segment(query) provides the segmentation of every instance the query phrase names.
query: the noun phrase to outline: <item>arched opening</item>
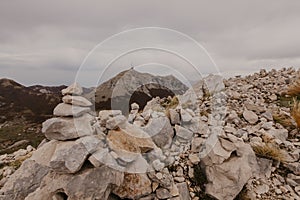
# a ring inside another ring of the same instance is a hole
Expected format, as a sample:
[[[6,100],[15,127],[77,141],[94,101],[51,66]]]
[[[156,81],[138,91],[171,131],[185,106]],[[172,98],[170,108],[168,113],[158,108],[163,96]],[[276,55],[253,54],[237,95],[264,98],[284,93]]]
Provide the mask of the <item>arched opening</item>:
[[[136,90],[132,95],[130,98],[129,103],[129,110],[132,103],[137,103],[139,106],[141,111],[145,106],[146,106],[147,102],[156,97],[164,98],[165,97],[171,96],[171,97],[175,96],[174,92],[166,87],[162,86],[158,84],[150,83],[152,84],[147,84],[140,87],[136,89]]]

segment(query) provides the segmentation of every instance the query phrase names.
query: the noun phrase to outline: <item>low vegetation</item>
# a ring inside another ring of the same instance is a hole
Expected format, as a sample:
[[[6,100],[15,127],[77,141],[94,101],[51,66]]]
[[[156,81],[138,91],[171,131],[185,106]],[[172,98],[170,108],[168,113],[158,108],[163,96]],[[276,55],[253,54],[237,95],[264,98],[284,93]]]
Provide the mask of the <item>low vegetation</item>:
[[[295,121],[299,129],[300,125],[300,102],[295,100],[294,98],[294,104],[291,110],[291,114]]]
[[[10,125],[5,126],[1,128],[0,129],[0,154],[11,153],[21,148],[26,148],[26,146],[30,144],[34,147],[37,147],[40,142],[44,139],[44,135],[39,131],[40,127],[40,125],[30,124],[24,124],[22,122],[18,123],[14,123]],[[27,140],[30,142],[26,144],[25,143],[19,146],[13,147],[15,148],[10,148],[10,146],[21,140]]]
[[[270,143],[265,143],[267,144],[257,145],[256,145],[252,147],[257,156],[260,157],[269,159],[282,162],[284,161],[285,157],[282,151],[279,147],[274,144]]]
[[[274,122],[281,124],[283,127],[289,130],[293,130],[295,127],[295,126],[293,122],[291,117],[285,114],[281,113],[273,113],[273,116]]]

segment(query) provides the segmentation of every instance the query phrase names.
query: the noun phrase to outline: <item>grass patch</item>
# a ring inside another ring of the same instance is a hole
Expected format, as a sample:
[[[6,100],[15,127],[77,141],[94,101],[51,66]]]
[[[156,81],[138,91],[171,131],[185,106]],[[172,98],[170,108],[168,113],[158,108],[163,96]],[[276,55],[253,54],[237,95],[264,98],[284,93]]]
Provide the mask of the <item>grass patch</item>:
[[[292,107],[293,103],[293,97],[289,96],[279,96],[277,102],[277,104],[281,107],[285,107],[289,108]]]
[[[37,131],[40,127],[39,126],[34,124],[29,124],[16,123],[0,128],[0,154],[5,154],[5,153],[9,154],[14,152],[19,149],[23,148],[24,149],[28,145],[32,145],[33,147],[37,147],[41,141],[45,138],[43,134],[41,132],[37,132]],[[30,144],[28,144],[21,145],[15,148],[7,149],[8,147],[12,145],[16,142],[21,140],[28,140]]]
[[[300,78],[299,74],[297,79],[298,80],[296,80],[291,84],[288,86],[287,91],[286,93],[288,93],[286,94],[294,97],[299,96],[300,96]]]
[[[295,100],[294,98],[294,104],[292,110],[291,109],[291,114],[294,119],[296,123],[298,128],[300,127],[300,102]]]
[[[24,160],[17,160],[15,161],[14,161],[10,163],[9,162],[9,166],[13,167],[16,171],[21,165]]]
[[[283,127],[289,130],[292,130],[296,128],[290,116],[283,114],[277,113],[273,113],[273,116],[274,122],[281,124]]]
[[[277,146],[273,144],[268,143],[266,144],[252,146],[253,149],[255,153],[258,157],[265,158],[277,161],[283,162],[284,160],[284,155],[281,149]]]
[[[166,110],[170,109],[174,109],[179,105],[179,101],[177,97],[175,96],[172,98],[166,98],[164,102],[161,103],[161,104]]]

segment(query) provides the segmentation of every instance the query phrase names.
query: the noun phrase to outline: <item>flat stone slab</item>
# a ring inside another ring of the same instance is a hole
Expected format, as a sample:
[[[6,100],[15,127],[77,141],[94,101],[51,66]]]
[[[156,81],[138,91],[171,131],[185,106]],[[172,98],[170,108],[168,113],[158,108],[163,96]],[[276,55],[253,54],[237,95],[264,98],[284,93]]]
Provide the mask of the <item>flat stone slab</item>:
[[[72,116],[73,117],[78,117],[92,110],[88,107],[83,107],[71,105],[69,104],[61,103],[57,105],[54,110],[53,113],[55,116],[68,117]]]

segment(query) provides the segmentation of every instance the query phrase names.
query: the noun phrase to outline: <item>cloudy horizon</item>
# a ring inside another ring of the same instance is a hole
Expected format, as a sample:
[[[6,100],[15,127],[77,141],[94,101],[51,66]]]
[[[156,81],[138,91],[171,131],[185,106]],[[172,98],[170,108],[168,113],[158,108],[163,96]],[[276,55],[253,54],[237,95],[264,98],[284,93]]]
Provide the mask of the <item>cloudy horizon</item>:
[[[0,22],[1,26],[0,37],[0,78],[11,78],[25,85],[41,84],[46,85],[59,85],[72,83],[78,75],[79,66],[87,67],[81,74],[80,80],[84,86],[93,86],[108,63],[112,63],[105,77],[102,81],[120,72],[133,66],[142,71],[155,72],[159,74],[167,74],[174,71],[185,78],[192,80],[197,79],[191,66],[181,58],[186,58],[198,67],[202,74],[219,72],[226,77],[230,76],[248,74],[263,68],[267,69],[289,67],[300,68],[300,26],[300,2],[295,0],[286,1],[280,0],[269,0],[261,1],[257,0],[201,1],[195,0],[186,2],[174,0],[158,1],[141,1],[137,0],[83,1],[75,0],[53,1],[29,0],[25,1],[15,0],[13,1],[1,1],[0,6]],[[125,31],[133,33],[129,36],[125,35],[108,42],[88,56],[93,49],[100,43],[114,35]],[[175,32],[184,34],[192,38],[203,46],[205,50],[196,49],[188,39],[175,34]],[[130,32],[130,30],[143,27],[163,27],[158,31]],[[144,48],[151,46],[157,49]],[[137,47],[138,51],[130,51]],[[120,57],[126,52],[126,56]]]

